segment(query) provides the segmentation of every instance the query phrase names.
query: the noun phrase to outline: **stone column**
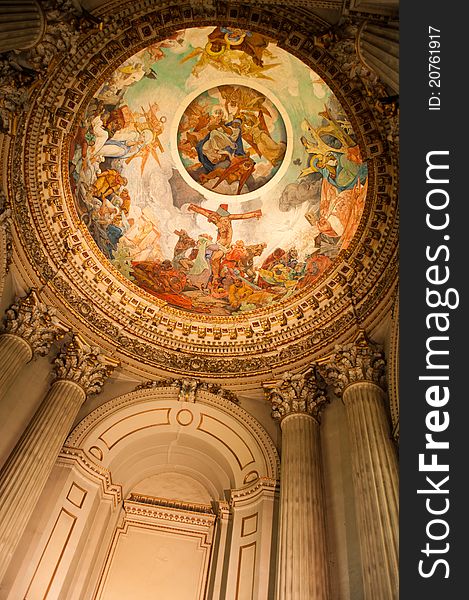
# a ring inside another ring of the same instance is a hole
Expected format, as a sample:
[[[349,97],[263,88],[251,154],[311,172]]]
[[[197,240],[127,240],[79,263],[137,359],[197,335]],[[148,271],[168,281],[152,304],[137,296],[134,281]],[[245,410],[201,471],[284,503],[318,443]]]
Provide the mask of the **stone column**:
[[[65,333],[66,328],[62,326],[56,316],[55,309],[47,306],[41,302],[36,292],[32,290],[26,297],[17,299],[6,312],[6,321],[3,328],[3,332],[0,336],[0,401],[6,394],[11,385],[15,380],[20,370],[34,357],[39,355],[44,356],[48,354],[52,342]]]
[[[325,499],[319,426],[321,410],[326,403],[325,383],[314,366],[305,372],[300,374],[284,374],[282,382],[269,392],[273,410],[273,417],[280,421],[282,433],[282,446],[280,492],[280,521],[276,600],[327,600],[330,596],[326,530]]]
[[[61,449],[82,404],[88,395],[98,393],[115,366],[101,356],[98,349],[87,346],[78,336],[74,336],[71,342],[62,349],[55,361],[55,379],[48,393],[0,473],[0,581],[4,574],[29,520]]]
[[[22,49],[31,48],[39,42],[44,32],[45,24],[44,14],[37,0],[0,0],[0,11],[2,18],[0,22],[0,52],[5,52],[14,49]]]
[[[357,50],[359,57],[364,64],[378,75],[381,80],[396,94],[399,92],[399,30],[397,22],[388,22],[382,25],[367,22],[361,29],[357,41]]]
[[[365,600],[392,600],[398,598],[398,475],[397,456],[391,437],[390,424],[385,408],[384,377],[384,353],[379,346],[370,342],[362,333],[354,343],[337,347],[332,362],[325,367],[327,379],[334,384],[336,396],[342,397],[346,410],[351,444],[353,477],[365,596]]]

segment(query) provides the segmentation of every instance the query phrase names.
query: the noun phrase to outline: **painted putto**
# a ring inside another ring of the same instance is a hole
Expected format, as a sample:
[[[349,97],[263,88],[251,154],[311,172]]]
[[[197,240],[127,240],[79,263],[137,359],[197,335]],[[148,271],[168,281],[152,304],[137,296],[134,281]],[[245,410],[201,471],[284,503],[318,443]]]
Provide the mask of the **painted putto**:
[[[106,258],[118,271],[161,303],[193,313],[226,316],[246,313],[287,299],[313,284],[351,242],[361,217],[367,192],[367,168],[362,159],[349,120],[327,84],[306,65],[261,34],[233,28],[207,27],[184,30],[139,52],[120,65],[96,92],[77,128],[70,149],[70,180],[78,216]]]

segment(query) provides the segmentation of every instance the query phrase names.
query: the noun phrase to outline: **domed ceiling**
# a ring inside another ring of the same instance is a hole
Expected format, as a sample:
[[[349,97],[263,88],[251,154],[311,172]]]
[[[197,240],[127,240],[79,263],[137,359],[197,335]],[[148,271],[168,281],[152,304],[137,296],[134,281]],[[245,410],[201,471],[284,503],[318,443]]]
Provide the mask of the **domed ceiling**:
[[[340,251],[348,247],[360,221],[367,193],[368,173],[348,118],[332,91],[314,71],[263,34],[239,29],[215,26],[181,30],[135,54],[114,70],[86,107],[73,133],[69,156],[69,174],[76,212],[82,228],[117,271],[153,297],[156,302],[201,315],[230,316],[264,309],[304,292],[330,267]]]

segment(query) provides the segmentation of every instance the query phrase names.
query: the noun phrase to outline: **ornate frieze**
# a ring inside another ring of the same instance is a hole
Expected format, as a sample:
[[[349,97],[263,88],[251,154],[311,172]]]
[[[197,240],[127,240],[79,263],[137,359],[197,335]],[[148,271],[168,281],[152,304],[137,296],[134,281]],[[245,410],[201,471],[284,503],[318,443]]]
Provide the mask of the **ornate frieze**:
[[[2,267],[4,276],[8,273],[12,258],[13,247],[12,234],[12,222],[11,209],[6,194],[0,186],[0,230],[2,231],[3,239],[3,250],[4,256],[2,257],[3,265]],[[2,284],[0,282],[0,290]]]
[[[319,421],[321,411],[328,402],[326,394],[326,383],[321,375],[317,366],[313,365],[305,371],[298,373],[285,372],[276,386],[267,391],[268,398],[272,404],[272,414],[273,418],[280,421],[286,417],[297,413],[310,415]]]
[[[54,368],[55,380],[64,380],[71,381],[82,387],[86,395],[91,395],[99,393],[107,379],[111,374],[117,365],[117,363],[102,355],[100,349],[96,347],[89,347],[79,336],[74,335],[71,341],[63,347],[54,361]]]
[[[48,306],[42,302],[35,290],[31,290],[29,294],[22,298],[17,298],[15,302],[7,309],[5,315],[6,319],[3,328],[3,333],[19,336],[30,345],[34,355],[44,356],[48,354],[52,343],[64,335],[69,330],[63,325],[62,325],[56,315],[56,310],[52,307]]]
[[[357,382],[365,381],[373,383],[385,390],[385,360],[383,350],[381,346],[369,340],[362,331],[353,343],[342,345],[337,345],[332,359],[323,369],[326,380],[334,386],[334,390],[337,396],[341,396],[347,386]]]
[[[196,510],[191,510],[184,507],[162,505],[146,501],[142,501],[141,496],[137,496],[132,494],[129,499],[124,501],[124,509],[129,520],[141,518],[150,518],[154,520],[173,523],[178,523],[191,526],[204,527],[211,527],[216,520],[216,516],[206,511]]]

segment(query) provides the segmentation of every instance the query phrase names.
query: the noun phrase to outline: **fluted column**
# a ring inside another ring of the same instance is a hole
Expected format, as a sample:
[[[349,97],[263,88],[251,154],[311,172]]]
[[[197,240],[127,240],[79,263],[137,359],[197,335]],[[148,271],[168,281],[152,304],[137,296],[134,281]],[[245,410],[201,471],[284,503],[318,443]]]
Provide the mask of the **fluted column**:
[[[0,581],[3,576],[50,474],[59,453],[82,404],[88,395],[98,393],[101,389],[108,375],[112,372],[113,366],[104,360],[97,348],[90,348],[76,336],[65,346],[54,361],[55,379],[49,391],[0,473]]]
[[[0,52],[5,52],[14,49],[22,49],[31,48],[39,42],[44,32],[45,22],[44,14],[37,0],[0,0]]]
[[[398,93],[399,89],[399,31],[397,22],[388,22],[382,25],[367,22],[360,30],[357,42],[357,52],[362,62],[369,68],[377,74],[380,78],[393,92]]]
[[[55,310],[41,302],[36,292],[32,290],[26,297],[16,299],[15,303],[6,311],[6,321],[3,328],[3,332],[0,336],[0,400],[2,399],[24,365],[34,357],[39,355],[44,356],[48,354],[52,342],[60,337],[67,330],[59,322],[55,315]]]
[[[396,451],[392,441],[389,420],[385,409],[384,376],[384,354],[379,346],[368,341],[362,334],[355,343],[337,347],[332,362],[326,366],[327,379],[334,384],[336,394],[342,397],[346,409],[351,445],[351,455],[363,578],[366,600],[392,600],[398,598],[398,472]]]
[[[273,417],[281,421],[282,445],[280,495],[280,524],[276,599],[281,600],[327,600],[330,596],[330,588],[327,551],[325,500],[319,427],[320,411],[327,401],[324,390],[325,385],[316,368],[312,367],[302,374],[285,374],[280,385],[271,390],[269,394],[273,409]]]

